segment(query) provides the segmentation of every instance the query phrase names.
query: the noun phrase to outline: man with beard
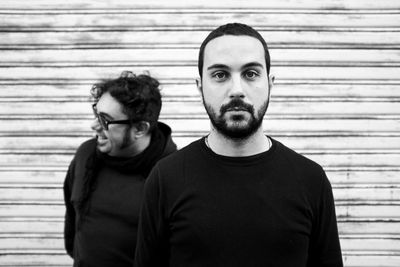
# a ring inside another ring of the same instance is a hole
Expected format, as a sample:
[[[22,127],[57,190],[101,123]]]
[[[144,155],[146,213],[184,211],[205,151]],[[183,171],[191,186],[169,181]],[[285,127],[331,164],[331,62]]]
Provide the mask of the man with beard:
[[[176,151],[176,147],[171,138],[171,129],[161,122],[157,122],[161,107],[161,96],[158,88],[159,84],[157,80],[147,75],[135,75],[130,72],[124,72],[119,78],[102,82],[94,85],[91,92],[95,100],[93,107],[95,118],[91,126],[96,135],[95,139],[88,140],[79,147],[76,154],[69,167],[64,184],[64,194],[66,209],[64,237],[66,251],[74,260],[74,266],[118,267],[132,266],[134,256],[139,214],[143,193],[144,182],[151,169],[158,160]]]
[[[196,83],[202,95],[204,105],[211,121],[211,130],[209,134],[157,163],[146,182],[140,221],[135,261],[136,267],[165,266],[231,266],[334,267],[343,267],[331,186],[321,166],[293,151],[271,137],[264,135],[262,127],[263,118],[268,106],[273,79],[270,73],[270,59],[267,45],[261,35],[252,28],[243,24],[233,23],[219,27],[211,32],[201,45],[198,63],[200,78]]]

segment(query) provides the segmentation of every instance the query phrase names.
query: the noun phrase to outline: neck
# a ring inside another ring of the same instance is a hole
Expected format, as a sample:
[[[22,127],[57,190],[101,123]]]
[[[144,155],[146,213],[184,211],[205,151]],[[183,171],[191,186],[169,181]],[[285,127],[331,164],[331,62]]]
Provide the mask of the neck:
[[[271,143],[268,137],[263,134],[262,125],[257,131],[250,136],[246,138],[242,139],[233,139],[225,136],[216,130],[217,129],[212,128],[210,133],[207,139],[209,147],[217,154],[225,156],[238,157],[249,156],[261,153],[270,149]]]

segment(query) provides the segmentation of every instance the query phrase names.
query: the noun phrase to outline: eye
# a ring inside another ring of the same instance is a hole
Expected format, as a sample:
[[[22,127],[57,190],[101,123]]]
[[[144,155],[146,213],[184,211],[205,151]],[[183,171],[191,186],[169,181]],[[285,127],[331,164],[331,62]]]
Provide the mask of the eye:
[[[228,74],[226,72],[222,71],[217,71],[213,73],[212,76],[212,77],[218,81],[223,81],[227,79],[228,78]]]
[[[257,71],[253,70],[247,70],[244,74],[245,78],[250,79],[248,80],[253,80],[259,76],[259,73]]]
[[[102,115],[99,115],[99,117],[100,121],[104,124],[108,124],[109,120]]]

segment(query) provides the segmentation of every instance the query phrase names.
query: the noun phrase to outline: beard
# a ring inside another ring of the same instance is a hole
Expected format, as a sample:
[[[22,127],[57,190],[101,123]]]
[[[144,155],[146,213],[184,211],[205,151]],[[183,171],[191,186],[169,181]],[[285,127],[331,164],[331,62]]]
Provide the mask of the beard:
[[[130,132],[131,126],[129,125],[130,126],[126,128],[124,134],[122,142],[119,146],[119,149],[123,149],[129,147],[133,142],[132,138],[130,134]]]
[[[241,98],[235,98],[225,105],[221,106],[219,116],[213,108],[204,101],[204,95],[203,100],[206,111],[209,117],[212,124],[216,130],[226,137],[232,139],[241,140],[245,139],[249,137],[253,134],[259,129],[261,125],[269,103],[269,98],[263,103],[259,110],[255,111],[253,106],[244,102]],[[237,109],[243,111],[248,112],[250,116],[242,115],[244,114],[227,115],[227,112]]]

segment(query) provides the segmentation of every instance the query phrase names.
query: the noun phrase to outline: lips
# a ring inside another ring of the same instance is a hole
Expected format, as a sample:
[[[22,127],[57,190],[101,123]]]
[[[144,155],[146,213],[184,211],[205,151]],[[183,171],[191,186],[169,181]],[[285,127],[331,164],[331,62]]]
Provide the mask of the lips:
[[[98,145],[104,145],[108,140],[106,136],[105,135],[97,134],[96,137]]]
[[[229,108],[225,111],[227,112],[231,112],[229,111],[233,112],[237,112],[242,111],[251,112],[245,107],[241,106],[239,107],[235,107]]]
[[[254,110],[253,106],[249,104],[244,102],[243,100],[239,98],[234,98],[236,99],[233,99],[228,103],[222,106],[220,110],[221,112],[221,114],[223,114],[227,112],[248,112],[252,114],[253,114]]]

